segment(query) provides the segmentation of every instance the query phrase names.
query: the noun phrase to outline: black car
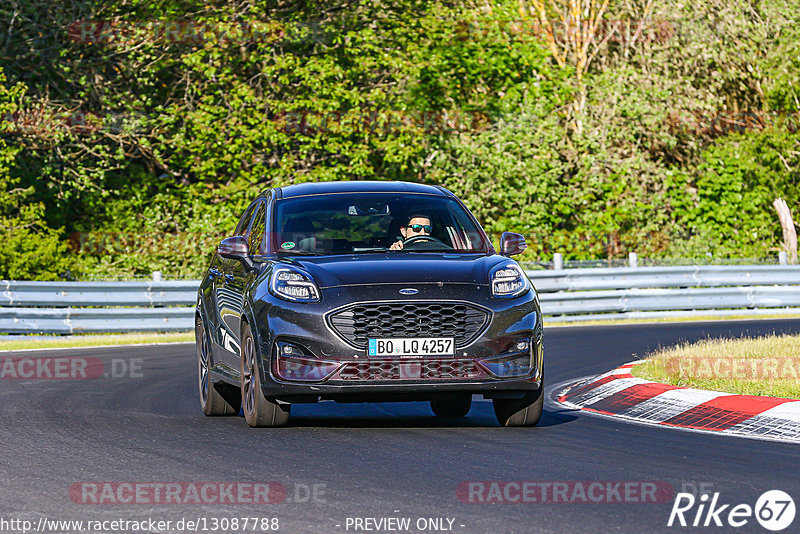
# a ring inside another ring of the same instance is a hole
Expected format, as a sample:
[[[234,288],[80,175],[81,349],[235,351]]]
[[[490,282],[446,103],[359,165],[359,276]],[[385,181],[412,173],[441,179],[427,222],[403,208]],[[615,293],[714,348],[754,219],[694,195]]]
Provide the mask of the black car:
[[[438,417],[465,417],[475,393],[492,400],[497,420],[505,426],[530,426],[538,423],[543,407],[543,328],[538,296],[521,267],[509,257],[526,249],[523,236],[508,232],[502,234],[499,255],[475,218],[455,195],[441,187],[399,182],[330,182],[292,185],[263,192],[247,209],[230,237],[221,242],[199,290],[196,314],[196,337],[201,405],[205,415],[236,415],[242,409],[249,426],[278,426],[288,422],[291,404],[333,400],[341,402],[426,401]]]

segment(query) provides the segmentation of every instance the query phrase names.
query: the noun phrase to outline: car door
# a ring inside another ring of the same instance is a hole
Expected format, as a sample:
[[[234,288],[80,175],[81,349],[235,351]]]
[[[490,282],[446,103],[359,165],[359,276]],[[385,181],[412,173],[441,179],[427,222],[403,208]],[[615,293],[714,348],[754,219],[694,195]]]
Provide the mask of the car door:
[[[215,295],[218,317],[218,329],[217,336],[221,350],[221,361],[237,373],[239,369],[240,347],[240,318],[243,307],[243,294],[236,282],[236,270],[243,268],[240,261],[219,257],[215,281]],[[254,212],[261,202],[256,202],[250,206],[240,220],[234,234],[247,238]]]
[[[233,260],[230,269],[226,275],[226,286],[233,297],[235,293],[237,305],[235,316],[230,319],[236,336],[236,342],[240,344],[241,320],[247,291],[250,283],[255,275],[255,270],[247,268],[241,261]],[[250,227],[245,235],[248,245],[250,256],[259,255],[258,250],[264,237],[264,227],[265,211],[264,202],[259,202],[252,217]]]

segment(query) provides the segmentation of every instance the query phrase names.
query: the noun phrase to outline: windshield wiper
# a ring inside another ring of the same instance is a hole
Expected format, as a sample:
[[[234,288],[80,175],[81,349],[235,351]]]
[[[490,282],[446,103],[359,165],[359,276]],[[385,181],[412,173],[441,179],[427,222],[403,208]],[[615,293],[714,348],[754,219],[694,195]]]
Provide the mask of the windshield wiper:
[[[282,251],[277,251],[278,254],[296,255],[311,256],[321,256],[322,254],[307,251],[297,250],[294,251],[290,250],[280,250]]]
[[[365,253],[384,252],[388,250],[386,247],[374,247],[372,248],[360,248],[357,250],[353,250],[353,254]]]
[[[424,253],[452,253],[454,249],[402,249],[397,252],[403,252]]]

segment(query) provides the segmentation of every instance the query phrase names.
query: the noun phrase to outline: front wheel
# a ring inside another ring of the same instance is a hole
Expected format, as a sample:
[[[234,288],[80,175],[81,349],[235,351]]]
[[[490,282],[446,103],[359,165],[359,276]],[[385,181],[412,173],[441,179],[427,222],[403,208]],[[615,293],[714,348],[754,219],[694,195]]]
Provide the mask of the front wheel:
[[[277,404],[266,399],[262,393],[259,366],[258,368],[260,358],[257,353],[251,329],[249,324],[245,324],[242,337],[241,376],[241,393],[242,403],[245,419],[250,427],[273,427],[285,425],[288,421],[290,414],[290,405]]]
[[[520,426],[535,426],[539,422],[543,410],[544,394],[544,385],[543,380],[538,390],[527,392],[523,398],[519,399],[493,399],[493,404],[496,417],[500,425],[509,427]]]
[[[446,418],[462,418],[468,413],[471,407],[472,395],[458,395],[432,400],[430,401],[431,409],[437,417]]]
[[[202,316],[197,314],[195,331],[198,366],[198,381],[201,410],[207,416],[217,416],[234,415],[239,412],[238,402],[227,400],[211,381],[209,370],[212,363],[210,345]],[[219,388],[225,388],[225,384],[220,384]]]

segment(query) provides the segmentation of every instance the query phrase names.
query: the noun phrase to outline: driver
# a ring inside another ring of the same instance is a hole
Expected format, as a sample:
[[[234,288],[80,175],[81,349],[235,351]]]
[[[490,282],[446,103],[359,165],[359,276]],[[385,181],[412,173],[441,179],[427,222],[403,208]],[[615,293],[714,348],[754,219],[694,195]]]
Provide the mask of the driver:
[[[404,246],[404,241],[417,236],[431,236],[432,228],[430,217],[422,214],[415,214],[408,217],[408,222],[400,228],[401,235],[403,236],[403,240],[399,240],[390,246],[390,250],[401,250]]]

